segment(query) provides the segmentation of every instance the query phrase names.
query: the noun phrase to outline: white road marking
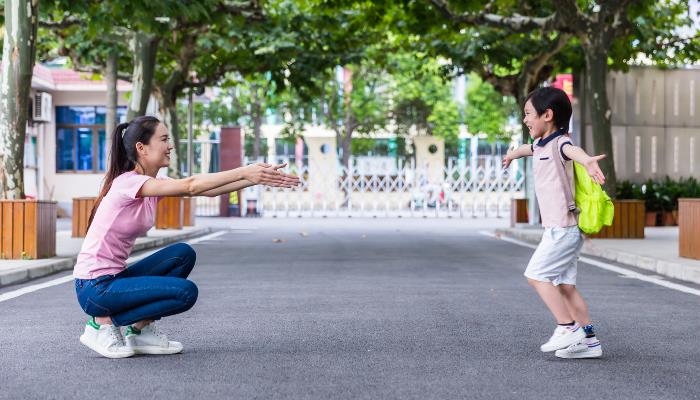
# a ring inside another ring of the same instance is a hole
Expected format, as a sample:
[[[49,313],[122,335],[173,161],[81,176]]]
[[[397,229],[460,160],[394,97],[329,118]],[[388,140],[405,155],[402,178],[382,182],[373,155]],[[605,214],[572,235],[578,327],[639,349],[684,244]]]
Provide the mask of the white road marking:
[[[638,272],[586,257],[579,257],[580,261],[618,274],[628,278],[636,279],[685,293],[700,296],[700,290],[679,284],[667,281],[657,275],[645,275]],[[480,231],[480,234],[497,239],[525,247],[534,249],[538,246],[522,241],[502,236],[498,236],[491,232],[485,231]]]
[[[34,292],[43,289],[65,283],[70,282],[74,280],[72,274],[68,274],[52,280],[39,284],[31,285],[12,291],[0,294],[0,302],[1,302],[16,298],[22,295]],[[219,231],[200,237],[185,241],[185,243],[194,244],[216,238],[228,232],[224,231]],[[165,246],[128,258],[126,263],[132,263],[153,254]]]

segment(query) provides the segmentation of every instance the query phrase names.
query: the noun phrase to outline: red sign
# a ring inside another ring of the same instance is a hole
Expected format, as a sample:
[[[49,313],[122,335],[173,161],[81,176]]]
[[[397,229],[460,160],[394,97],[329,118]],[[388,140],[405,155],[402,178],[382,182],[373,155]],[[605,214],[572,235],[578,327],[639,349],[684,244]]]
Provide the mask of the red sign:
[[[573,74],[558,74],[555,80],[552,84],[552,86],[563,90],[568,96],[571,101],[574,93],[573,90]]]

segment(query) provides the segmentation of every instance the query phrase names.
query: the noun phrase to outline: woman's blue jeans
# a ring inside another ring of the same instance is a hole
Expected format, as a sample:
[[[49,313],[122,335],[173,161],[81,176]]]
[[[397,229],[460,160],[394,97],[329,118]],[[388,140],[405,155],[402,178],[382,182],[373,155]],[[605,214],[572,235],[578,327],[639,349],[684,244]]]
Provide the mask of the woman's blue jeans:
[[[178,243],[167,247],[137,262],[118,274],[102,276],[94,279],[76,279],[75,284],[78,300],[82,308],[88,315],[96,317],[110,317],[116,326],[125,326],[143,320],[153,320],[187,311],[195,304],[198,294],[198,287],[191,281],[186,279],[194,267],[197,253],[187,243]]]

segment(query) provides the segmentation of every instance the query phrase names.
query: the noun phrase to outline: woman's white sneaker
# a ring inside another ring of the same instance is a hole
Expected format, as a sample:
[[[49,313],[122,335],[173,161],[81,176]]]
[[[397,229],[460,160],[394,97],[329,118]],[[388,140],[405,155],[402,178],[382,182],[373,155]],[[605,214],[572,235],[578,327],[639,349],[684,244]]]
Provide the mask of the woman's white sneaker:
[[[602,356],[602,347],[599,340],[595,337],[590,338],[585,338],[580,342],[567,347],[567,348],[555,351],[555,355],[560,358],[572,359],[591,358],[598,358]]]
[[[89,348],[95,351],[101,355],[108,358],[124,358],[133,356],[136,353],[126,345],[119,327],[112,325],[100,325],[95,322],[94,319],[90,319],[86,325],[84,333],[80,336],[80,342]]]
[[[158,330],[153,322],[141,329],[140,331],[130,326],[126,329],[126,344],[138,354],[175,354],[183,351],[183,345],[179,342],[168,340],[167,336]]]
[[[541,345],[541,352],[550,352],[566,348],[573,344],[579,343],[585,336],[583,329],[577,324],[571,327],[563,326],[557,326],[552,336],[545,344]]]

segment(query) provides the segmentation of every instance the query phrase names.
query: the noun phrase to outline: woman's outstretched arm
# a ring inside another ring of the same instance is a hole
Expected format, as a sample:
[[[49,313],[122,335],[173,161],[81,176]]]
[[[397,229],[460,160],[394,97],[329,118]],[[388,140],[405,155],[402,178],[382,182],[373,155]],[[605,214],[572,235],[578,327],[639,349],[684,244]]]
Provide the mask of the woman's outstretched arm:
[[[248,181],[254,184],[263,184],[273,186],[281,186],[298,184],[298,178],[292,175],[286,174],[277,170],[287,165],[283,164],[275,166],[269,164],[260,163],[214,173],[202,174],[180,179],[170,179],[164,180],[150,179],[143,184],[138,195],[143,197],[154,196],[198,196],[217,188],[244,180]]]
[[[243,178],[242,180],[235,182],[201,193],[201,196],[215,197],[224,194],[240,190],[255,185],[254,183]],[[298,186],[299,182],[298,177],[286,174],[283,177],[283,182],[275,184],[267,184],[267,186],[287,188]],[[287,164],[281,164],[272,168],[278,169],[283,168]]]

